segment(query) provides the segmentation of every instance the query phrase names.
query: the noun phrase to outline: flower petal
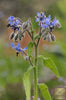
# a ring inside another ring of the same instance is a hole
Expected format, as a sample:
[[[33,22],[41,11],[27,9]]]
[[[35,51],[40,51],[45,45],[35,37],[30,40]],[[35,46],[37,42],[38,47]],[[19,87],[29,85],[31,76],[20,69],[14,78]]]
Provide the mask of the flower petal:
[[[19,24],[21,22],[18,20],[16,20],[16,23]]]
[[[13,21],[14,17],[15,16],[10,16],[8,19],[8,21]]]
[[[39,22],[39,18],[35,18],[37,19],[34,21]]]
[[[14,48],[15,48],[15,46],[13,42],[11,42],[11,47]]]
[[[48,18],[49,22],[51,19],[51,15],[49,15]]]
[[[37,16],[40,17],[42,15],[38,12],[37,11]]]
[[[27,50],[27,48],[26,46],[23,50],[22,48],[23,51]]]
[[[44,17],[45,13],[46,12],[42,12],[42,16]]]
[[[16,47],[18,50],[20,47],[20,43],[18,43]]]

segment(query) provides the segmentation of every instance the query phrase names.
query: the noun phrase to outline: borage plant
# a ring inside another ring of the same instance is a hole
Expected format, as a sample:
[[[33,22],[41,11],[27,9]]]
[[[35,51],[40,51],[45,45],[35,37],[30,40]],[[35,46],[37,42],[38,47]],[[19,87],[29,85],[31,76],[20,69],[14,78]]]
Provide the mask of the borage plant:
[[[58,77],[59,77],[59,74],[57,69],[55,65],[51,59],[49,58],[47,58],[42,55],[37,55],[37,51],[39,43],[41,38],[43,38],[43,40],[48,40],[48,42],[52,41],[50,40],[55,41],[55,37],[52,32],[52,31],[55,27],[56,25],[59,29],[61,26],[59,22],[56,18],[55,16],[54,20],[51,20],[51,16],[50,14],[47,18],[44,12],[38,13],[40,12],[37,12],[37,16],[35,18],[37,19],[34,21],[38,22],[39,28],[39,32],[36,34],[33,29],[31,21],[31,19],[30,19],[25,22],[21,22],[23,21],[19,18],[12,16],[11,15],[8,19],[8,23],[7,27],[9,27],[13,30],[13,34],[12,32],[10,36],[10,40],[13,39],[14,39],[16,43],[16,41],[20,42],[21,39],[25,36],[26,32],[27,32],[30,37],[33,40],[29,42],[28,47],[25,47],[23,50],[20,46],[20,43],[16,44],[18,45],[16,47],[12,41],[11,43],[11,47],[15,49],[16,51],[16,55],[18,56],[20,52],[24,55],[26,61],[27,59],[30,63],[30,66],[28,70],[24,75],[23,81],[25,89],[26,95],[26,100],[30,100],[31,94],[30,90],[31,88],[30,77],[30,73],[32,69],[34,72],[34,94],[33,99],[36,100],[40,100],[40,98],[38,98],[38,87],[39,87],[45,99],[46,100],[51,100],[51,97],[49,93],[47,85],[44,83],[38,84],[37,67],[37,61],[38,59],[42,59],[43,61],[44,66],[45,66],[52,70],[53,73]],[[32,50],[34,46],[34,49],[35,55],[36,56],[32,57]],[[27,50],[27,53],[24,51]]]

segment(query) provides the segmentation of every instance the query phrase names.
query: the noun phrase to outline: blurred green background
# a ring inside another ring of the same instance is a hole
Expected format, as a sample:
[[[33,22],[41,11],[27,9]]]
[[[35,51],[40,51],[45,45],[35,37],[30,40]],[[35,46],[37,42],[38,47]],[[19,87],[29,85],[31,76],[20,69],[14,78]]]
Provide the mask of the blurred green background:
[[[53,33],[56,37],[56,41],[54,44],[53,42],[49,43],[46,40],[45,42],[41,41],[39,46],[39,50],[38,52],[46,57],[51,57],[55,63],[59,71],[61,77],[59,78],[61,79],[57,79],[54,75],[48,68],[44,67],[42,63],[39,60],[38,63],[38,81],[40,82],[44,82],[48,85],[50,93],[51,93],[53,99],[54,97],[54,88],[57,87],[62,87],[66,85],[66,0],[0,0],[0,100],[25,100],[25,95],[24,86],[22,85],[23,81],[22,80],[24,73],[25,71],[26,73],[28,66],[29,68],[29,62],[26,62],[22,56],[23,55],[19,55],[19,57],[16,57],[15,51],[10,47],[9,34],[10,32],[11,34],[11,30],[7,29],[6,25],[8,24],[8,18],[11,14],[12,15],[16,17],[20,17],[23,21],[29,20],[27,19],[31,17],[32,19],[33,28],[37,31],[38,29],[38,27],[36,23],[35,24],[35,20],[34,16],[36,16],[36,12],[46,11],[46,12],[47,17],[50,13],[52,15],[52,19],[56,16],[59,20],[62,26],[61,29],[55,28],[57,29],[53,30]],[[43,98],[40,100],[44,100],[44,99],[42,95],[39,90],[39,97]],[[33,79],[32,81],[32,87],[31,92],[33,96]],[[27,45],[23,40],[22,46]],[[29,41],[29,38],[27,38],[27,41]],[[33,73],[32,76],[33,78]],[[23,44],[24,42],[24,45]]]

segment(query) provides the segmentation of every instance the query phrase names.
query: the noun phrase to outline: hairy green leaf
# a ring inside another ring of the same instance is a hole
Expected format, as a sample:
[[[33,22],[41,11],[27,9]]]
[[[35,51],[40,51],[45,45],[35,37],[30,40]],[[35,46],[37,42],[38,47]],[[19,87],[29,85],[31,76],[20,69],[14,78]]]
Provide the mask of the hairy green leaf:
[[[26,73],[24,75],[23,81],[25,89],[26,95],[26,100],[30,100],[31,92],[30,91],[31,87],[30,78],[30,74],[31,70],[35,67],[30,67]]]
[[[48,88],[46,84],[42,83],[43,84],[39,84],[39,87],[45,99],[46,100],[52,100],[48,90]]]
[[[33,42],[30,42],[28,45],[28,47],[27,52],[30,57],[32,54]]]
[[[49,70],[50,68],[52,72],[59,78],[60,77],[59,73],[55,64],[52,60],[51,58],[48,58],[41,56],[38,57],[43,59],[43,62],[44,66],[49,68]]]

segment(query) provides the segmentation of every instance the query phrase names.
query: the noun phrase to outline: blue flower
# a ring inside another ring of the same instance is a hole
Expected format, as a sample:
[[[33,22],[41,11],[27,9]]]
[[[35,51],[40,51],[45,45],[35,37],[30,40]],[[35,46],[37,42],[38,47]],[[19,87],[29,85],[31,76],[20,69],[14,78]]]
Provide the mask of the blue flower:
[[[8,27],[9,26],[14,30],[19,30],[19,26],[22,26],[19,24],[21,24],[19,20],[13,16],[10,16],[8,19],[9,23]]]
[[[59,20],[56,19],[56,16],[52,22],[52,25],[56,26],[57,24],[58,22],[59,24]]]
[[[44,19],[41,23],[41,27],[43,27],[45,29],[49,27],[51,18],[51,15],[49,15],[49,16],[44,18]],[[39,25],[40,25],[40,24],[39,23]]]
[[[24,53],[22,52],[28,49],[27,48],[26,46],[23,50],[20,46],[20,43],[16,44],[18,45],[16,47],[12,41],[11,44],[12,49],[13,48],[18,52]]]
[[[42,26],[45,30],[48,26],[48,25],[43,23],[41,23],[41,28]]]
[[[42,22],[46,17],[45,18],[45,13],[43,12],[40,13],[38,12],[37,11],[36,22]]]
[[[57,25],[57,27],[59,23],[60,24],[58,20],[57,21],[56,16],[52,22],[51,17],[51,15],[50,15],[45,19],[44,20],[41,24],[41,27],[45,28],[43,29],[49,28],[49,32],[52,32],[52,30],[54,27],[55,26]]]
[[[47,19],[46,17],[46,21],[45,21],[48,26],[52,26],[50,25],[55,26],[57,26],[55,25],[59,22],[56,18],[55,16],[55,18],[52,22],[51,19],[51,17],[49,15]]]
[[[51,19],[51,15],[49,15],[45,20],[45,22],[49,27]]]
[[[8,19],[8,21],[13,21],[15,17],[14,16],[10,16]]]

